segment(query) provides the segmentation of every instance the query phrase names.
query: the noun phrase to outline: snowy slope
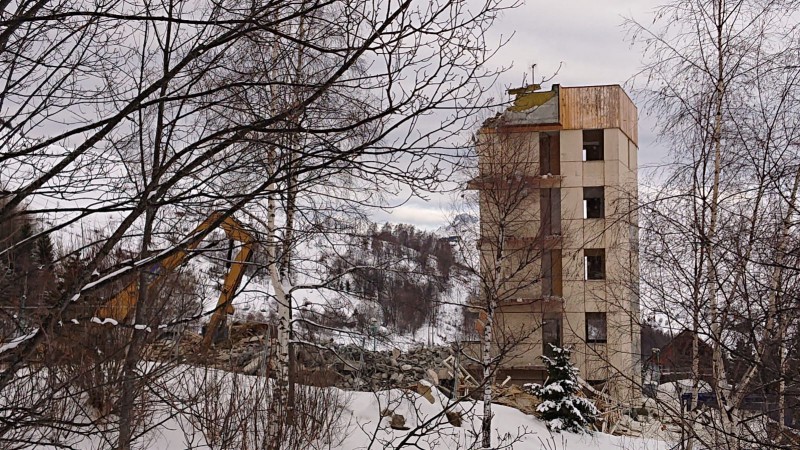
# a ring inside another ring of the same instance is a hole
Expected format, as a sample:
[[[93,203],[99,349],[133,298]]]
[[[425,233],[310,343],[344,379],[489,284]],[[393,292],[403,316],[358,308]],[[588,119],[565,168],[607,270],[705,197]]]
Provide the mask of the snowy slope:
[[[324,285],[329,276],[328,269],[322,261],[322,255],[334,252],[342,254],[353,247],[348,236],[327,234],[323,238],[303,240],[293,249],[294,271],[292,297],[295,310],[300,315],[314,321],[331,315],[348,320],[352,319],[356,314],[374,310],[376,306],[373,299],[363,297],[355,293],[332,289]],[[389,327],[382,326],[380,334],[376,338],[376,347],[383,349],[395,347],[403,349],[416,345],[441,345],[452,341],[459,334],[462,318],[462,307],[471,288],[472,280],[463,274],[451,276],[447,290],[443,293],[434,322],[427,323],[413,333],[399,333]],[[233,301],[237,320],[266,322],[277,313],[277,306],[271,282],[266,270],[245,275]],[[193,257],[186,267],[198,281],[198,289],[206,312],[213,310],[218,301],[222,284],[222,263],[204,255]],[[315,330],[317,339],[330,340],[343,344],[360,343],[366,338],[351,328],[346,328],[341,332]],[[398,261],[392,270],[414,271],[407,257]],[[405,249],[413,257],[414,250]]]

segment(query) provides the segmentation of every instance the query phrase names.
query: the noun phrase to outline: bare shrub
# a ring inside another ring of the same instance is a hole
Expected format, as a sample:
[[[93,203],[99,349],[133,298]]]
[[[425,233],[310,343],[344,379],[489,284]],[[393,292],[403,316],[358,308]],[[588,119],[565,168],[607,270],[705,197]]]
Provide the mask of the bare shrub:
[[[272,405],[272,381],[267,377],[257,377],[216,370],[198,369],[184,371],[172,381],[171,386],[165,386],[165,393],[171,397],[171,403],[181,410],[180,416],[185,425],[184,432],[188,440],[200,433],[208,445],[216,449],[247,450],[264,448],[269,438],[269,424],[276,419],[271,416],[275,410],[285,415],[285,405]],[[342,391],[334,388],[321,388],[305,385],[296,385],[292,420],[278,420],[284,426],[280,431],[282,449],[321,449],[334,447],[341,442],[344,426],[339,419],[347,403],[347,399]]]

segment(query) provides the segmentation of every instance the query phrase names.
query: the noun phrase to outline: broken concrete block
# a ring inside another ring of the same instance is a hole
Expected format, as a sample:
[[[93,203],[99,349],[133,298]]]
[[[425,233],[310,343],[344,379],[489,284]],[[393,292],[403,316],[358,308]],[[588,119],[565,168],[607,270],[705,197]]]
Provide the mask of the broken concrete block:
[[[426,399],[433,405],[435,401],[432,391],[432,387],[428,384],[424,382],[419,382],[417,385],[417,392]]]
[[[396,430],[407,430],[410,428],[405,426],[406,421],[403,415],[397,414],[392,414],[391,418],[390,427]]]

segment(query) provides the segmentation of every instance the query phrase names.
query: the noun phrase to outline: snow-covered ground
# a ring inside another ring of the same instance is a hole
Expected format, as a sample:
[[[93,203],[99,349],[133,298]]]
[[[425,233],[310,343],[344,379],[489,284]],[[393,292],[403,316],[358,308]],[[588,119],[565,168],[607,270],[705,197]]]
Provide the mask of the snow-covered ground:
[[[482,402],[463,402],[453,405],[437,390],[422,382],[423,394],[396,389],[376,392],[352,392],[331,388],[324,388],[340,399],[342,409],[337,411],[329,439],[310,443],[308,449],[343,450],[401,448],[448,450],[480,448],[480,433]],[[208,438],[219,437],[221,433],[237,433],[265,437],[263,417],[265,406],[257,390],[266,385],[264,378],[238,375],[186,366],[177,368],[165,386],[171,386],[164,397],[166,401],[156,406],[157,411],[147,425],[154,426],[141,440],[149,450],[210,450],[219,447],[208,444]],[[570,433],[551,434],[540,420],[509,407],[493,405],[493,448],[532,450],[667,450],[671,445],[660,440],[615,436],[599,433],[579,435]],[[65,443],[78,450],[90,450],[107,448],[98,432],[98,437],[66,439]],[[442,413],[445,408],[460,413],[461,426],[451,425]],[[222,397],[203,395],[196,397],[203,385],[210,386],[220,382],[224,389],[211,391]],[[403,415],[406,429],[391,429],[389,415]],[[194,399],[192,404],[179,401],[182,397]],[[229,400],[235,390],[238,403]],[[260,412],[250,416],[249,406]],[[236,423],[242,417],[253,423]],[[259,426],[263,428],[259,431],[253,431]]]
[[[441,412],[447,400],[440,394],[434,396],[434,403],[415,393],[393,390],[376,393],[348,393],[352,399],[343,419],[348,420],[352,429],[358,430],[363,428],[362,432],[349,432],[344,440],[336,448],[340,450],[366,448],[373,442],[373,448],[395,448],[402,443],[412,443],[424,449],[459,449],[480,448],[480,430],[483,407],[483,402],[461,403],[452,409],[463,412],[464,421],[460,427],[451,426],[444,417],[433,422],[433,429],[427,432],[419,432],[415,429]],[[600,433],[580,435],[569,433],[554,434],[548,431],[543,422],[514,408],[493,404],[493,447],[498,448],[557,450],[571,450],[588,449],[597,450],[642,449],[654,450],[669,449],[667,443],[652,439],[643,439],[609,435]],[[395,412],[405,417],[411,430],[394,430],[388,427],[389,418],[380,419],[379,412],[391,404]],[[415,438],[408,438],[413,430],[422,435]]]

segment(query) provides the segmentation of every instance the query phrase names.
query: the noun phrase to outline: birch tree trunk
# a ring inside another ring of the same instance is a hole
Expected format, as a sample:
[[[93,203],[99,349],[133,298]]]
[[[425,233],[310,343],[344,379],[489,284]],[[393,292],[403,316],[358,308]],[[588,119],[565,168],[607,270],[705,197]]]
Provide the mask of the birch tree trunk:
[[[696,307],[693,319],[692,356],[691,354],[692,366],[692,375],[691,402],[692,410],[689,411],[689,422],[692,427],[688,437],[687,450],[692,450],[694,445],[694,424],[697,418],[697,408],[699,397],[700,364],[699,349],[699,311]],[[687,425],[683,424],[684,428]]]
[[[482,447],[489,450],[492,445],[492,410],[495,364],[492,352],[492,345],[495,339],[494,332],[494,318],[498,303],[497,298],[502,286],[502,275],[506,257],[505,244],[505,224],[498,224],[497,248],[495,252],[492,270],[492,284],[486,295],[486,311],[487,315],[484,332],[482,350],[483,390],[483,414],[481,426],[482,432]]]
[[[494,382],[492,354],[493,330],[494,310],[496,306],[496,302],[493,297],[487,303],[487,318],[484,331],[482,350],[483,388],[483,415],[481,424],[482,442],[483,449],[491,449],[492,415],[493,387]]]
[[[723,105],[727,92],[724,76],[725,57],[724,46],[725,1],[721,0],[714,3],[717,63],[716,68],[716,76],[714,106],[714,118],[712,139],[713,151],[713,169],[712,196],[709,207],[710,211],[710,220],[708,230],[705,237],[707,264],[707,281],[710,327],[713,353],[712,366],[714,381],[714,388],[718,401],[726,405],[729,392],[722,351],[722,333],[719,309],[719,286],[715,256],[716,248],[715,244],[719,214],[719,209],[722,145]],[[726,436],[733,436],[736,442],[736,426],[732,410],[728,409],[721,416]]]
[[[783,317],[779,324],[779,329],[781,332],[777,337],[779,341],[778,352],[778,365],[779,369],[778,374],[779,378],[778,395],[778,419],[779,421],[778,428],[781,433],[785,432],[786,418],[787,420],[785,399],[786,391],[786,384],[787,370],[786,357],[785,334],[783,322]]]
[[[285,423],[285,407],[288,400],[289,384],[289,364],[291,317],[291,307],[283,277],[279,268],[277,231],[276,220],[277,213],[276,186],[271,186],[268,200],[268,234],[267,249],[269,261],[268,266],[271,282],[277,304],[278,315],[276,360],[277,370],[271,400],[272,416],[269,425],[267,448],[271,450],[279,450]]]

